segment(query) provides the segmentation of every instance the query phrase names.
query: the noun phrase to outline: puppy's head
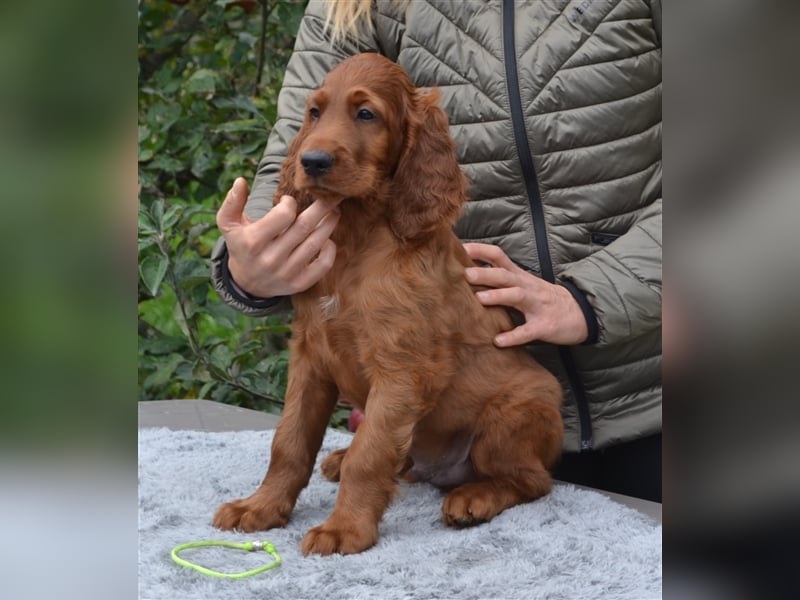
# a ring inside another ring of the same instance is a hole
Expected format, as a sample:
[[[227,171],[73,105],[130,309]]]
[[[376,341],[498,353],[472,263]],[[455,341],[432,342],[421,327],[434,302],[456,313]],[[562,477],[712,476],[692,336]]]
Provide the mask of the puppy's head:
[[[330,72],[319,89],[312,93],[307,100],[304,122],[290,149],[281,174],[282,192],[300,197],[302,206],[313,198],[326,198],[337,202],[345,198],[369,199],[386,204],[386,214],[395,233],[402,239],[411,239],[441,226],[452,227],[465,200],[466,180],[459,169],[445,113],[438,107],[439,92],[426,93],[416,88],[401,67],[378,54],[361,54],[345,60]]]

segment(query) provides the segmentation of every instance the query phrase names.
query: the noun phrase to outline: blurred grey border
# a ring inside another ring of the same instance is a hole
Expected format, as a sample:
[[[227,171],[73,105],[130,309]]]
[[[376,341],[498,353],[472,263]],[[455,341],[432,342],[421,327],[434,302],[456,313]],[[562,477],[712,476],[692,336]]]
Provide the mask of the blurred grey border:
[[[800,123],[798,95],[800,64],[797,42],[798,2],[726,0],[683,2],[664,1],[664,124],[665,268],[664,339],[665,360],[664,449],[665,598],[740,598],[800,597],[795,571],[800,559],[795,541],[800,530],[800,394],[797,389],[800,291]]]
[[[136,273],[136,190],[134,97],[136,3],[127,0],[62,2],[47,0],[33,3],[7,2],[0,4],[0,306],[0,511],[0,562],[3,566],[3,598],[137,598],[136,394],[136,337],[133,296]]]

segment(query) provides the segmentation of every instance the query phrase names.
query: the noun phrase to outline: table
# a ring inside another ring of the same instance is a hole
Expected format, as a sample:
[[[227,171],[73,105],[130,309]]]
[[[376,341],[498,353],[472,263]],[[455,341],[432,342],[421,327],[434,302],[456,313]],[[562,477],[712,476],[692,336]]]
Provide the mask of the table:
[[[207,400],[162,400],[138,402],[138,428],[165,427],[172,430],[188,430],[212,432],[229,431],[266,430],[275,428],[279,420],[279,416]],[[616,502],[635,509],[657,522],[662,523],[662,504],[583,486],[575,486],[591,490],[604,495]],[[556,480],[556,485],[564,485]]]

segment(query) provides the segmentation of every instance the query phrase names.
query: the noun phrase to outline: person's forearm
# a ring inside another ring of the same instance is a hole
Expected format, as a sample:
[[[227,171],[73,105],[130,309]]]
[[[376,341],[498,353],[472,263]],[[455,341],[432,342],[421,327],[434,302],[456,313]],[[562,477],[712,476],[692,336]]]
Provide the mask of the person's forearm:
[[[662,260],[661,230],[662,214],[662,202],[660,198],[643,211],[642,217],[628,232],[597,252],[570,265],[559,274],[559,279],[571,283],[584,293],[596,316],[598,325],[598,344],[609,344],[639,336],[661,326]]]

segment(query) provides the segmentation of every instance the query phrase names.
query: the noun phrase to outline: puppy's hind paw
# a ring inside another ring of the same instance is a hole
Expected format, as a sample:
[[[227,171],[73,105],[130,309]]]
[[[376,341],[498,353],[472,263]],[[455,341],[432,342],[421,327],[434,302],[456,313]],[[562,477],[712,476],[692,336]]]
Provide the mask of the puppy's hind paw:
[[[346,448],[333,451],[324,459],[321,465],[321,473],[326,479],[333,482],[337,482],[340,480],[341,466],[346,454],[347,450]]]

